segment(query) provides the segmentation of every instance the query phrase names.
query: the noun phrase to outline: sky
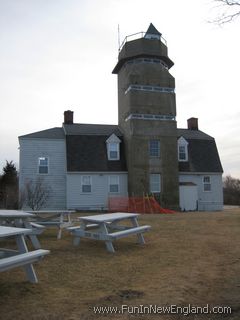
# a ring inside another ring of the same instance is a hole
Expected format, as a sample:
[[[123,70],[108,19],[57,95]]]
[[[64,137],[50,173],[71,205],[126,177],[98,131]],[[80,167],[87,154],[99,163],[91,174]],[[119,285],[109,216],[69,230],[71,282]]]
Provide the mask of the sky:
[[[173,0],[169,1],[163,0],[22,0],[0,0],[0,172],[6,161],[13,161],[18,168],[19,161],[18,136],[54,127],[62,127],[64,110],[74,110],[74,122],[82,123],[117,124],[117,76],[111,73],[117,62],[119,45],[127,35],[146,31],[152,22],[167,41],[169,58],[175,62],[170,71],[176,82],[177,120],[178,128],[187,128],[187,118],[198,117],[199,129],[215,138],[225,175],[240,178],[240,100],[239,96],[240,70],[240,48],[239,35],[240,19],[221,27],[208,21],[215,18],[220,9],[213,0]]]

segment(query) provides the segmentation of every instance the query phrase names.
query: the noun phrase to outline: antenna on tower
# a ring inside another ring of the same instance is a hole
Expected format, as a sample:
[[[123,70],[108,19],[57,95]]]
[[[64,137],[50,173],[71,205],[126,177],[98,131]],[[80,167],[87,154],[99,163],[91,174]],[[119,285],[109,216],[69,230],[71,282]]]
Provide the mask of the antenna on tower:
[[[120,27],[118,23],[118,51],[120,51]]]

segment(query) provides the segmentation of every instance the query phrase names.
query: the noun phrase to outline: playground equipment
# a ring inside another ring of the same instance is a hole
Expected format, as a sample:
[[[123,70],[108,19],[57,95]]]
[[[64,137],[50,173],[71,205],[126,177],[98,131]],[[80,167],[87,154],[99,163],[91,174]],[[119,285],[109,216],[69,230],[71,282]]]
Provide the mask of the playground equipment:
[[[129,212],[140,213],[165,214],[170,214],[175,213],[175,211],[161,207],[154,197],[155,196],[145,196],[141,197],[110,197],[108,200],[108,204],[109,212]]]

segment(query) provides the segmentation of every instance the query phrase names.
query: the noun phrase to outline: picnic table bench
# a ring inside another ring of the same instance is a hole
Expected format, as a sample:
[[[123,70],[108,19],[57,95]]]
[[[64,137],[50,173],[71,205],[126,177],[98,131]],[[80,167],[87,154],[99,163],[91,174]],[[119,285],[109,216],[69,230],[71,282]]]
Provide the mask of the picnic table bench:
[[[18,254],[0,259],[0,272],[4,271],[17,267],[25,265],[31,264],[41,259],[45,255],[49,253],[48,250],[41,249],[37,249],[37,250],[31,252],[21,253],[23,254]]]
[[[49,250],[39,249],[29,252],[25,240],[24,236],[31,234],[32,230],[31,229],[11,227],[4,226],[0,226],[0,238],[13,237],[15,238],[18,250],[6,249],[7,248],[1,249],[0,247],[0,272],[6,271],[18,267],[23,267],[25,271],[28,280],[33,283],[37,283],[38,281],[33,265],[33,264],[41,259],[50,252]]]
[[[115,252],[112,241],[133,235],[137,235],[138,243],[143,244],[145,243],[143,233],[150,230],[151,226],[147,225],[139,226],[137,218],[140,214],[130,213],[113,213],[111,214],[103,214],[91,216],[79,217],[80,222],[80,226],[69,227],[68,229],[74,237],[73,245],[80,245],[80,238],[85,238],[104,241],[109,252]],[[118,223],[124,220],[129,221],[131,225],[121,225]]]
[[[33,221],[32,223],[36,222],[39,225],[41,225],[45,227],[56,227],[58,228],[57,239],[61,239],[62,234],[62,230],[69,227],[73,225],[73,223],[71,219],[71,214],[75,211],[63,210],[51,210],[47,211],[29,211],[33,216]]]

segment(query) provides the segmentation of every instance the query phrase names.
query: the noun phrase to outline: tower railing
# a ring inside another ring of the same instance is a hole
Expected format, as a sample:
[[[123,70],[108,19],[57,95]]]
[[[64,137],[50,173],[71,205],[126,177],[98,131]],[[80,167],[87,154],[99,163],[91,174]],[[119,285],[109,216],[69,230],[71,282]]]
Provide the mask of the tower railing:
[[[145,32],[140,32],[136,33],[126,36],[119,47],[119,52],[122,49],[126,42],[132,41],[137,39],[144,38],[147,33]],[[159,41],[163,42],[167,47],[167,41],[161,36],[160,35]]]

